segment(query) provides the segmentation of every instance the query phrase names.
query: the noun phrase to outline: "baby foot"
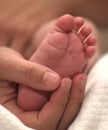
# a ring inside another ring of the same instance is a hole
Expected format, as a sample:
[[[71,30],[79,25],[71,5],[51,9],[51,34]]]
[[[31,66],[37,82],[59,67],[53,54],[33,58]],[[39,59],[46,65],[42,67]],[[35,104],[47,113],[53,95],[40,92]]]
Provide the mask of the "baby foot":
[[[61,17],[60,17],[53,26],[51,30],[43,41],[42,43],[36,52],[34,53],[30,59],[30,61],[39,63],[44,65],[50,68],[60,74],[61,78],[67,77],[71,78],[76,74],[82,72],[85,66],[87,65],[89,58],[93,56],[95,51],[95,47],[96,39],[91,36],[90,34],[92,33],[91,28],[91,27],[85,25],[84,23],[84,19],[79,17],[77,17],[75,18],[70,15],[65,15]],[[47,94],[45,93],[44,95],[44,92],[31,90],[25,87],[20,87],[19,91],[18,102],[21,107],[26,110],[40,110],[41,108],[45,103],[48,99],[48,92]],[[26,102],[24,101],[29,100]],[[23,88],[23,92],[22,90]]]

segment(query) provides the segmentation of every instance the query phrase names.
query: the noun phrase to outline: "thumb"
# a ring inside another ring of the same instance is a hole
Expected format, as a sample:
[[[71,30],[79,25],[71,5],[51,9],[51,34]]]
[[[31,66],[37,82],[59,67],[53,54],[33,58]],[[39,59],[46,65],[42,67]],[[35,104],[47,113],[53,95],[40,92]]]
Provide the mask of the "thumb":
[[[0,80],[6,80],[15,82],[20,83],[25,85],[30,86],[35,89],[42,90],[53,90],[58,87],[58,86],[60,83],[60,78],[58,74],[50,69],[42,65],[25,60],[19,53],[11,49],[3,47],[1,47],[0,50]],[[37,87],[39,88],[36,88]]]

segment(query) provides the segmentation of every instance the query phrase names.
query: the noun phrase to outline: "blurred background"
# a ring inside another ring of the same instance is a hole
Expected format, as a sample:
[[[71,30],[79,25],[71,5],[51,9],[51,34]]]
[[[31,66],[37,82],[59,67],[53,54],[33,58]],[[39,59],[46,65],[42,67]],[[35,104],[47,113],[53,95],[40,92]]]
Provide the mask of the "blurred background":
[[[75,16],[82,16],[87,18],[94,22],[98,27],[100,31],[100,35],[102,43],[101,46],[102,53],[104,53],[108,51],[108,0],[0,0],[0,46],[4,46],[4,45],[8,46],[11,44],[13,44],[12,48],[15,49],[14,43],[17,44],[22,44],[26,45],[25,49],[28,45],[29,46],[36,32],[41,25],[48,21],[52,19],[54,19],[62,15],[63,14],[69,13]]]

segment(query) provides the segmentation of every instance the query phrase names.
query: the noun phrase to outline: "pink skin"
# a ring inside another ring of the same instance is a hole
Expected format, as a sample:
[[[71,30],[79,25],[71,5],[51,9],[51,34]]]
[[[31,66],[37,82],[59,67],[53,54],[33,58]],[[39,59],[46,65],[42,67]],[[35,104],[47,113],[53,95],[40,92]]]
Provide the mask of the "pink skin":
[[[37,50],[32,56],[30,59],[30,61],[39,63],[44,65],[50,68],[60,74],[61,78],[65,78],[66,77],[72,78],[75,74],[82,72],[82,71],[87,64],[89,58],[93,56],[95,51],[95,47],[96,39],[91,36],[90,37],[91,31],[92,32],[90,27],[85,25],[84,24],[84,19],[79,17],[77,17],[75,18],[70,15],[65,15],[61,17],[60,17],[52,27],[52,28],[46,37]],[[40,110],[44,104],[48,101],[49,95],[52,93],[50,92],[35,91],[32,89],[30,89],[25,86],[20,85],[18,95],[18,104],[25,110]]]

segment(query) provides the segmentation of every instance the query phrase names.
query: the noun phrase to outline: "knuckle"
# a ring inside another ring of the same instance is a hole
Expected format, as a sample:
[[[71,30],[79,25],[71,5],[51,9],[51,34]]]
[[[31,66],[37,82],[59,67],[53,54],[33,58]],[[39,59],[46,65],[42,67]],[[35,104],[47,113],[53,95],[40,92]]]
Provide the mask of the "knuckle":
[[[28,64],[25,65],[25,66],[24,76],[26,81],[27,82],[31,81],[31,75],[33,71],[33,67],[34,69],[33,65],[28,63]]]
[[[0,81],[0,104],[2,104],[2,105],[7,102],[10,101],[10,100],[15,98],[16,96],[16,88],[15,88],[9,85],[11,85],[11,84],[7,82],[2,81],[4,82]]]
[[[24,68],[23,77],[24,75],[23,79],[24,78],[23,82],[25,79],[25,84],[27,84],[29,86],[33,85],[32,86],[32,87],[36,87],[37,84],[37,88],[38,86],[40,90],[41,89],[39,85],[42,85],[43,81],[43,77],[44,71],[41,71],[39,66],[36,64],[32,62],[28,61],[26,61]]]

